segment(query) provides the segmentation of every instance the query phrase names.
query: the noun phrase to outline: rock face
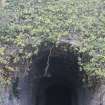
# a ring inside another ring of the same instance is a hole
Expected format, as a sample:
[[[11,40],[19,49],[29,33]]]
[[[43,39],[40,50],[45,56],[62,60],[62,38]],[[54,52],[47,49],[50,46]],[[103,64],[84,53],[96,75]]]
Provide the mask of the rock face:
[[[104,100],[105,102],[104,89],[105,91],[104,85],[102,85],[97,89],[93,91],[92,91],[85,87],[83,87],[82,80],[82,79],[84,75],[84,71],[80,69],[78,62],[78,55],[77,53],[72,51],[73,50],[69,51],[64,50],[64,48],[60,47],[55,47],[51,46],[49,47],[41,48],[41,49],[38,54],[38,55],[33,57],[32,69],[31,70],[25,77],[20,78],[20,81],[18,85],[19,91],[19,99],[18,99],[15,97],[10,100],[8,104],[9,105],[103,105],[105,104]]]

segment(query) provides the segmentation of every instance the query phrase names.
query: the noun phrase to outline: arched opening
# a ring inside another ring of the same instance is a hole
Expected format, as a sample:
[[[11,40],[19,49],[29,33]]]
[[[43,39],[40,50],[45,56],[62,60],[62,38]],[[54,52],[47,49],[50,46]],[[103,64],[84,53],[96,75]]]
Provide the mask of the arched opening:
[[[51,86],[49,86],[46,90],[46,100],[45,105],[72,105],[72,99],[73,93],[72,89],[66,86],[67,85],[59,84],[55,84]]]
[[[50,48],[42,49],[44,50],[39,51],[38,55],[33,58],[32,69],[31,73],[30,74],[31,81],[32,85],[32,99],[33,105],[78,105],[78,90],[81,86],[82,82],[83,72],[79,70],[81,69],[80,68],[78,62],[78,55],[77,53],[72,51],[73,50],[67,51],[66,51],[61,47],[55,47],[51,50],[53,51],[50,54]],[[44,75],[46,68],[47,66],[47,74],[46,76]]]

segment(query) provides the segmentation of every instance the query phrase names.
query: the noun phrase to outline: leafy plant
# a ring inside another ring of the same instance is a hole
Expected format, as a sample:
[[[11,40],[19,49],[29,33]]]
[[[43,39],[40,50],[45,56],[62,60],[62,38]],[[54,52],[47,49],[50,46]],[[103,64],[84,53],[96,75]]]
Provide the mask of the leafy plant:
[[[82,62],[81,61],[83,67],[87,74],[89,78],[96,76],[100,78],[101,78],[105,77],[105,28],[105,12],[104,4],[105,4],[104,0],[78,0],[80,1],[72,0],[46,0],[42,1],[36,0],[38,1],[32,0],[29,1],[25,0],[8,0],[8,5],[3,9],[1,9],[0,14],[1,15],[0,30],[0,70],[3,74],[6,71],[8,78],[12,72],[19,72],[24,69],[23,65],[23,61],[26,68],[28,68],[31,61],[31,59],[30,59],[33,54],[37,54],[38,49],[41,43],[44,42],[48,41],[57,44],[62,38],[63,37],[69,37],[74,40],[72,41],[68,41],[73,44],[75,49],[78,48],[79,53],[88,53],[91,57],[90,61],[88,61],[88,57],[89,56],[83,56],[81,57],[82,61],[83,61],[84,57],[87,59],[87,62]],[[5,70],[5,66],[7,69],[9,70]]]

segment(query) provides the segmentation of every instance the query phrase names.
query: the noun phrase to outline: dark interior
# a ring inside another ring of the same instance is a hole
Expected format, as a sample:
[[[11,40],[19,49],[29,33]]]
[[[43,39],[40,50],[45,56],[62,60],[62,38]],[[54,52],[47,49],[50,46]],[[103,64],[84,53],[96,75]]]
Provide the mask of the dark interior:
[[[45,71],[46,63],[48,59],[49,54],[49,50],[45,50],[38,55],[39,56],[35,58],[35,62],[34,63],[36,69],[37,67],[37,71],[35,71],[37,76],[39,75],[39,79],[37,78],[38,83],[37,84],[37,88],[36,92],[34,92],[36,87],[36,81],[35,83],[35,87],[33,87],[33,92],[35,95],[33,94],[33,98],[36,100],[35,105],[77,105],[78,97],[77,90],[81,85],[82,76],[83,72],[79,70],[78,59],[78,55],[76,55],[73,51],[69,52],[66,52],[61,49],[57,48],[53,50],[52,53],[49,58],[49,66],[47,71],[47,75],[45,76],[43,75]],[[50,74],[50,78],[49,76],[46,76]],[[35,75],[35,73],[32,74]]]
[[[44,105],[71,105],[72,103],[72,98],[73,92],[74,91],[70,90],[71,89],[66,86],[61,84],[56,84],[54,85],[53,85],[47,88],[46,93],[46,104]]]

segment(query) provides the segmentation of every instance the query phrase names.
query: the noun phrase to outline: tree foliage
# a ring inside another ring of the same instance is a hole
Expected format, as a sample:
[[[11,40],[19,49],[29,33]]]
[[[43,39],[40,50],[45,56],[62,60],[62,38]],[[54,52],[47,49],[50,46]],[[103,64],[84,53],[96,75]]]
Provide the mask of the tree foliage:
[[[105,6],[105,1],[103,0],[78,0],[80,1],[74,0],[42,0],[44,1],[38,0],[17,0],[8,0],[8,5],[3,8],[0,9],[0,72],[3,77],[7,80],[9,80],[5,77],[9,77],[11,76],[13,72],[23,71],[24,67],[22,66],[26,65],[26,70],[29,70],[29,63],[31,63],[30,59],[33,54],[37,54],[38,49],[40,44],[47,41],[57,44],[58,41],[63,37],[67,36],[76,40],[73,41],[77,44],[73,47],[78,48],[79,53],[85,53],[81,57],[82,62],[81,63],[89,77],[89,78],[98,77],[100,78],[105,77],[105,13],[105,9],[104,4]],[[89,61],[85,62],[84,63],[84,59],[88,59],[88,56],[84,55],[87,54],[92,57]]]

